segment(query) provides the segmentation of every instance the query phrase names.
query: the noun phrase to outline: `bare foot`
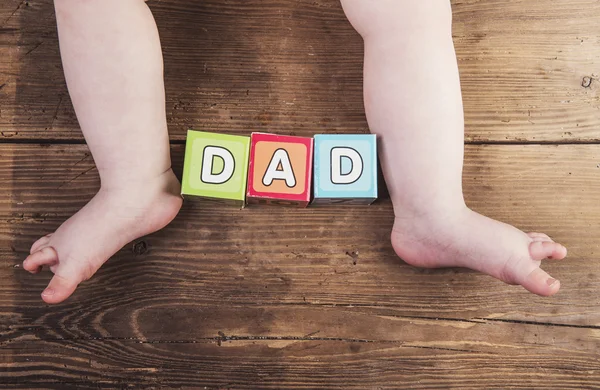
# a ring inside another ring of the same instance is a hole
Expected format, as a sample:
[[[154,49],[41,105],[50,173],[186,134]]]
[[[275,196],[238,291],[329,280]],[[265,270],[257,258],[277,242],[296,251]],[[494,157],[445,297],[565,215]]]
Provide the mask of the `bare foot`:
[[[530,292],[543,296],[551,296],[559,291],[560,281],[552,278],[540,268],[541,260],[548,259],[564,259],[568,253],[565,247],[552,241],[547,235],[539,233],[525,233],[511,226],[483,216],[467,208],[462,208],[455,212],[444,216],[421,214],[417,215],[408,213],[401,217],[396,217],[392,235],[392,244],[397,254],[405,261],[414,266],[430,268],[445,267],[465,267],[485,273],[510,284],[521,285]]]
[[[156,178],[142,183],[131,183],[125,188],[101,188],[95,197],[77,213],[61,225],[54,233],[41,238],[31,246],[30,256],[23,262],[23,268],[32,273],[40,272],[42,266],[49,266],[54,276],[42,294],[42,299],[48,303],[60,303],[69,297],[80,283],[88,279],[115,253],[132,240],[161,229],[174,219],[182,205],[182,199],[179,194],[179,183],[171,169]]]

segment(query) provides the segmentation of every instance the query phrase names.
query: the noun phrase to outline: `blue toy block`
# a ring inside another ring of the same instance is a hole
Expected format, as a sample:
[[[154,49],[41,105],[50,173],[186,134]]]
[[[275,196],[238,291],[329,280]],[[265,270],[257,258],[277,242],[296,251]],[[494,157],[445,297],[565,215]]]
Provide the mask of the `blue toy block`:
[[[377,170],[377,143],[376,136],[371,134],[345,134],[343,135],[315,135],[314,140],[314,198],[313,205],[340,203],[347,204],[372,204],[378,197]]]

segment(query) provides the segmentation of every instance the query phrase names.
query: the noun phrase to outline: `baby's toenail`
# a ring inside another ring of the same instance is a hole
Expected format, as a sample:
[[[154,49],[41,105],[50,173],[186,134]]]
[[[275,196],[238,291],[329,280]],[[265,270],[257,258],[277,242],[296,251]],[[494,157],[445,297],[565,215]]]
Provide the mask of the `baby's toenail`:
[[[42,292],[43,297],[44,296],[51,296],[55,294],[55,293],[54,289],[48,288],[46,289]]]
[[[547,281],[547,283],[549,286],[553,286],[557,281],[557,280],[553,278],[549,278]]]

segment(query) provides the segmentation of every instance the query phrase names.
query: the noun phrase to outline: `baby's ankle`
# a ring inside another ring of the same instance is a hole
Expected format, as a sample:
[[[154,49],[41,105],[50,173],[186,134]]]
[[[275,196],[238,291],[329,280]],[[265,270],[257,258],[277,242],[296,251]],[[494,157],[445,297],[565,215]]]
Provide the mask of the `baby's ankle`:
[[[105,191],[124,190],[124,189],[135,190],[142,190],[150,192],[167,192],[172,193],[180,191],[180,183],[172,169],[169,168],[163,171],[155,173],[151,172],[142,172],[132,175],[123,175],[118,173],[106,172],[101,173],[101,189]]]
[[[471,212],[462,198],[454,199],[450,198],[426,199],[411,199],[401,198],[391,201],[393,202],[395,218],[402,220],[419,220],[423,222],[436,223],[443,220],[448,221],[459,220],[463,218]]]

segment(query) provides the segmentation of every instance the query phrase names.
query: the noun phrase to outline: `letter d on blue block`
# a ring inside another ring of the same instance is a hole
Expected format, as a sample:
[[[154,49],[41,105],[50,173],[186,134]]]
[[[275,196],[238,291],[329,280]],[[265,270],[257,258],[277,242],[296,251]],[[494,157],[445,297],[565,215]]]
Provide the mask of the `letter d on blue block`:
[[[312,204],[316,205],[337,203],[350,204],[370,204],[377,199],[377,144],[375,135],[368,134],[345,134],[343,135],[315,135],[314,140],[314,199]]]

